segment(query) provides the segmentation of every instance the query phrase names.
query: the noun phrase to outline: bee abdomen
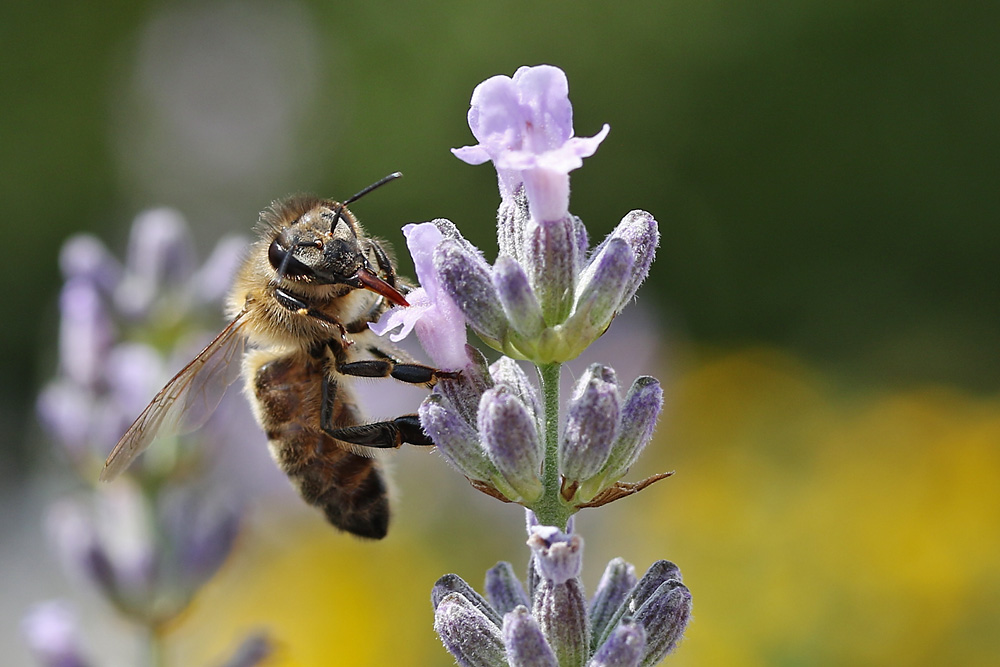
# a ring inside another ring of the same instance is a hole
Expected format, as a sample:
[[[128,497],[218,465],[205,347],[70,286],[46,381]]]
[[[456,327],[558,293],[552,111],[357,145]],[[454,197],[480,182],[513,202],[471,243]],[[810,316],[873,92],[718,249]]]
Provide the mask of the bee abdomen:
[[[261,424],[268,437],[273,458],[294,484],[305,501],[321,509],[331,524],[359,536],[378,539],[384,537],[388,529],[389,507],[386,484],[375,460],[352,453],[320,429],[320,399],[323,369],[320,362],[298,356],[275,359],[260,366],[254,375],[253,384]],[[355,408],[345,395],[338,405],[335,416],[336,425],[347,425],[361,421]]]

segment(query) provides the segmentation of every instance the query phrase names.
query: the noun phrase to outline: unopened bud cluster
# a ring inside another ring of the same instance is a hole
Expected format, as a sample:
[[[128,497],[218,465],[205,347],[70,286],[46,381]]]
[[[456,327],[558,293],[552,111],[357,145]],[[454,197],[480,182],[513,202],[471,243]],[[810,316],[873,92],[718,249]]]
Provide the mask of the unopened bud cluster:
[[[657,222],[645,211],[632,211],[596,249],[589,251],[587,231],[579,218],[568,214],[556,220],[540,220],[533,216],[530,201],[520,188],[512,199],[501,206],[498,219],[500,255],[491,267],[476,249],[459,237],[443,241],[434,252],[434,264],[444,290],[465,316],[470,326],[487,344],[508,356],[541,364],[567,361],[575,358],[603,333],[614,318],[632,298],[648,273],[658,241]]]
[[[422,425],[437,445],[440,453],[480,489],[494,496],[530,507],[542,496],[545,461],[541,404],[536,389],[516,362],[505,356],[487,368],[480,352],[468,347],[470,362],[460,378],[441,382],[435,392],[425,399],[419,410]],[[646,375],[635,380],[623,400],[613,368],[595,364],[581,377],[568,406],[558,445],[557,462],[561,486],[559,497],[571,514],[578,506],[589,503],[611,487],[628,471],[652,436],[663,399],[659,382]]]
[[[584,541],[576,534],[566,534],[553,527],[531,526],[528,541],[531,552],[528,592],[517,579],[510,564],[503,561],[486,573],[485,598],[455,574],[443,576],[434,587],[431,600],[435,608],[435,627],[444,644],[461,665],[529,667],[585,666],[592,667],[633,667],[656,664],[677,645],[691,615],[691,596],[676,566],[666,560],[654,563],[641,579],[637,579],[634,568],[619,557],[609,563],[594,595],[588,602],[580,577]]]

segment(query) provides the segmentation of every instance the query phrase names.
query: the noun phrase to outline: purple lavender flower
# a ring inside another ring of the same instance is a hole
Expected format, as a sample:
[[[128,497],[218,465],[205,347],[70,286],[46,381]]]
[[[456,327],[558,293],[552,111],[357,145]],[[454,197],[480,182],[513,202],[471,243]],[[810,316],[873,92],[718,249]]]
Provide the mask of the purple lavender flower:
[[[49,528],[58,551],[70,570],[97,588],[119,611],[136,620],[160,623],[176,616],[188,605],[193,596],[216,572],[230,552],[239,528],[241,512],[218,497],[176,484],[162,494],[148,495],[128,477],[102,487],[86,498],[62,500],[49,513]]]
[[[566,74],[554,66],[521,67],[512,78],[497,75],[480,84],[473,94],[468,123],[479,144],[452,150],[461,159],[475,165],[491,160],[498,171],[501,199],[497,220],[500,255],[492,268],[450,222],[439,220],[433,224],[449,231],[433,250],[433,266],[416,256],[428,254],[425,247],[414,254],[420,283],[430,285],[428,299],[449,298],[448,308],[457,307],[484,342],[510,357],[546,364],[569,361],[604,333],[646,277],[659,238],[656,221],[648,213],[633,210],[592,254],[588,252],[588,235],[582,221],[569,213],[569,172],[582,166],[582,158],[592,155],[608,133],[607,125],[593,138],[574,137]],[[406,313],[394,313],[376,327],[379,333],[402,325],[397,341],[426,316],[431,324],[416,330],[433,358],[447,336],[434,336],[438,322],[428,302]],[[464,359],[456,345],[448,346],[455,352],[447,368]]]
[[[548,65],[520,67],[512,78],[500,75],[488,79],[477,86],[473,93],[468,117],[469,125],[479,144],[452,150],[454,154],[465,162],[475,165],[491,160],[497,169],[502,199],[510,201],[522,184],[530,203],[533,218],[538,221],[563,219],[567,214],[569,199],[569,172],[582,166],[582,159],[593,154],[610,129],[606,124],[596,136],[588,138],[574,137],[571,105],[568,98],[568,82],[562,70]]]
[[[218,320],[219,305],[246,243],[234,236],[221,240],[202,268],[195,265],[189,229],[179,214],[168,209],[156,209],[139,214],[131,231],[126,262],[120,264],[97,238],[83,234],[67,240],[59,260],[66,279],[60,298],[59,374],[41,392],[37,405],[40,420],[84,478],[91,479],[110,449],[163,383],[205,343],[213,331],[205,323]],[[184,458],[173,461],[183,466]]]
[[[62,290],[58,376],[39,395],[38,412],[42,423],[71,462],[89,490],[55,503],[49,514],[47,527],[67,568],[96,588],[122,615],[151,629],[179,615],[232,551],[242,518],[240,502],[231,502],[220,476],[211,477],[210,452],[236,438],[245,447],[247,437],[218,422],[200,434],[198,447],[180,446],[184,438],[167,439],[114,484],[92,487],[108,451],[167,378],[193,356],[212,334],[201,320],[218,319],[219,306],[245,244],[233,237],[221,240],[204,266],[196,266],[189,230],[179,213],[161,208],[138,215],[132,229],[125,263],[120,263],[92,236],[76,236],[66,243],[59,260],[67,281]],[[249,416],[245,403],[236,394],[230,399]],[[256,664],[250,653],[239,664]]]
[[[424,348],[435,363],[442,369],[460,369],[466,365],[467,359],[465,351],[466,335],[465,319],[462,312],[441,288],[438,274],[434,268],[435,252],[445,237],[434,223],[408,224],[403,229],[408,248],[413,258],[418,280],[421,286],[407,294],[408,307],[395,307],[377,323],[370,324],[371,329],[378,335],[384,335],[395,328],[400,330],[389,336],[392,341],[402,340],[414,329]]]
[[[658,222],[647,212],[633,211],[591,252],[584,223],[569,212],[569,172],[581,166],[608,134],[608,125],[592,138],[574,138],[567,80],[562,71],[550,66],[521,67],[512,78],[496,75],[475,89],[467,119],[478,144],[452,150],[456,156],[472,165],[492,161],[497,171],[501,198],[497,219],[499,255],[492,267],[449,221],[436,220],[424,246],[410,244],[428,300],[440,299],[458,311],[483,342],[505,355],[488,369],[481,353],[468,347],[461,356],[445,334],[436,342],[435,305],[398,310],[372,328],[380,333],[399,327],[395,340],[415,328],[426,350],[437,360],[436,345],[456,350],[449,369],[464,364],[461,376],[442,379],[420,407],[421,424],[444,458],[462,472],[479,491],[529,508],[529,542],[532,552],[527,592],[513,575],[509,564],[501,563],[487,573],[487,601],[456,575],[443,576],[434,587],[435,630],[460,665],[632,667],[655,664],[678,643],[690,615],[691,597],[675,569],[663,560],[637,582],[633,568],[620,559],[613,560],[589,606],[580,580],[583,540],[572,532],[573,514],[581,508],[600,506],[639,491],[668,474],[655,475],[637,483],[619,482],[649,441],[663,403],[658,381],[645,375],[635,381],[623,401],[613,369],[596,363],[582,376],[561,420],[559,414],[559,364],[574,358],[606,331],[648,274],[659,241]],[[539,372],[537,387],[513,360],[531,361]]]
[[[446,647],[461,665],[587,665],[591,667],[633,667],[656,664],[678,644],[691,614],[691,597],[674,565],[660,560],[637,583],[632,567],[620,559],[611,562],[592,601],[586,602],[579,574],[582,564],[583,540],[576,534],[566,534],[554,527],[530,525],[528,543],[532,551],[532,569],[535,580],[530,605],[521,603],[507,610],[511,603],[524,597],[523,587],[508,574],[512,566],[501,562],[486,575],[490,604],[455,574],[440,578],[431,595],[435,610],[435,628]]]

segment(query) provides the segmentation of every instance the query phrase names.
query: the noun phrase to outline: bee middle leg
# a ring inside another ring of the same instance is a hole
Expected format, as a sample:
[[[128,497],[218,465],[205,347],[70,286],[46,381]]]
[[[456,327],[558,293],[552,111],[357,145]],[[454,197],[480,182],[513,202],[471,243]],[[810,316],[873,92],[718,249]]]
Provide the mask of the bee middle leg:
[[[389,377],[406,383],[421,385],[431,388],[442,378],[454,379],[459,376],[459,371],[445,371],[421,364],[401,361],[376,347],[368,347],[369,351],[378,358],[347,362],[342,352],[336,353],[336,363],[335,367],[338,373],[354,377],[385,378]]]
[[[398,448],[404,444],[423,446],[433,446],[433,441],[424,433],[417,415],[413,414],[406,415],[387,421],[341,427],[337,427],[334,422],[337,386],[336,380],[326,373],[322,384],[321,429],[335,439],[362,446],[377,448]]]

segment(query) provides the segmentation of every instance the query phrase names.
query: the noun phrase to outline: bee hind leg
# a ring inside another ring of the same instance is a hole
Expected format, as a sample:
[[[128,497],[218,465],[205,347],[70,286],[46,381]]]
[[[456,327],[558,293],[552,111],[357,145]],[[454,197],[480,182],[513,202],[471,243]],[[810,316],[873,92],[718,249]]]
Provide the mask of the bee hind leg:
[[[381,448],[397,448],[404,444],[423,446],[434,446],[433,441],[425,434],[420,425],[418,416],[414,414],[398,417],[393,420],[339,428],[333,428],[323,425],[323,430],[332,437],[338,440],[366,447]]]
[[[433,442],[422,430],[418,416],[414,414],[405,415],[392,420],[365,424],[346,426],[336,426],[335,419],[337,405],[336,400],[337,382],[327,374],[322,381],[322,398],[320,420],[321,429],[335,439],[362,446],[377,448],[397,448],[404,444],[423,446],[433,446]]]

